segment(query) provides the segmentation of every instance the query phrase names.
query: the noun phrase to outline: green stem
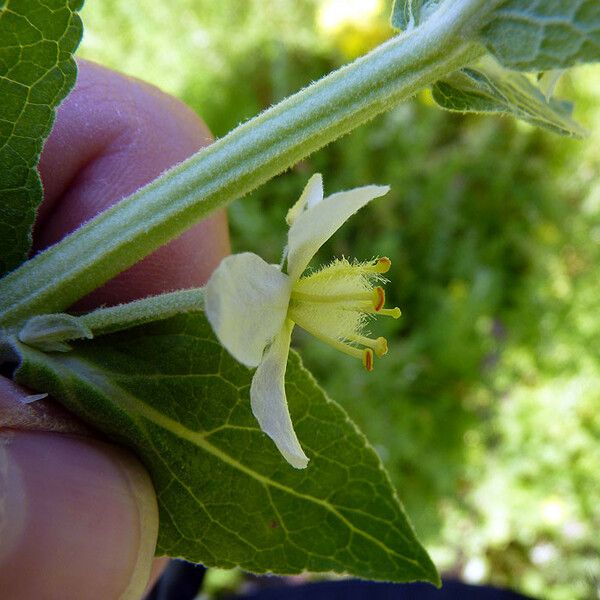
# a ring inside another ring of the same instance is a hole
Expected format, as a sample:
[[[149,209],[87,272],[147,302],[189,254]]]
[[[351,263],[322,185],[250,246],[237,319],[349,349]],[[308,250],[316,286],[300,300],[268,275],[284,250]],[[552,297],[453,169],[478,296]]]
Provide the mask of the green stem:
[[[469,27],[483,19],[493,3],[486,0],[453,0],[444,3],[423,25],[390,40],[367,55],[315,83],[254,118],[86,224],[59,243],[25,263],[0,281],[0,326],[7,326],[39,313],[59,312],[185,230],[200,219],[234,199],[242,196],[321,147],[397,104],[451,72],[471,62],[484,52],[479,45],[468,41]]]
[[[165,319],[183,313],[202,310],[204,306],[204,288],[193,288],[150,297],[112,307],[98,309],[79,317],[82,324],[91,330],[94,336],[101,335],[125,329],[153,321]]]
[[[195,288],[157,295],[117,306],[98,309],[86,314],[78,316],[64,313],[52,313],[33,316],[21,324],[3,331],[0,337],[0,348],[10,344],[11,336],[26,344],[44,351],[67,351],[71,348],[66,342],[78,339],[91,338],[155,321],[166,319],[179,314],[202,310],[204,306],[204,288]]]

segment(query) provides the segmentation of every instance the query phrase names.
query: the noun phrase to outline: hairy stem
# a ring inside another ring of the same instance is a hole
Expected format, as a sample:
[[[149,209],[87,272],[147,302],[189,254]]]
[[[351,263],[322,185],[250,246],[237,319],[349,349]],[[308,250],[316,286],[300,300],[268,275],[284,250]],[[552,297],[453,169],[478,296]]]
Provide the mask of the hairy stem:
[[[180,314],[203,310],[204,304],[204,288],[193,288],[150,297],[112,307],[101,308],[79,316],[63,313],[50,313],[35,315],[13,327],[0,331],[0,351],[14,344],[16,339],[25,344],[43,351],[67,352],[72,348],[66,342],[79,339],[88,339],[155,321],[162,320]]]
[[[0,326],[6,326],[36,314],[62,311],[74,302],[178,235],[200,219],[234,199],[242,196],[321,147],[388,109],[444,76],[476,59],[484,51],[476,44],[468,41],[470,24],[483,20],[492,4],[483,0],[455,0],[445,3],[422,25],[385,43],[367,55],[315,83],[254,118],[86,224],[57,244],[30,260],[0,281]]]
[[[168,318],[183,313],[202,310],[204,306],[204,288],[193,288],[150,297],[117,306],[98,309],[79,317],[82,324],[91,330],[94,336],[101,335],[140,325],[149,322]]]

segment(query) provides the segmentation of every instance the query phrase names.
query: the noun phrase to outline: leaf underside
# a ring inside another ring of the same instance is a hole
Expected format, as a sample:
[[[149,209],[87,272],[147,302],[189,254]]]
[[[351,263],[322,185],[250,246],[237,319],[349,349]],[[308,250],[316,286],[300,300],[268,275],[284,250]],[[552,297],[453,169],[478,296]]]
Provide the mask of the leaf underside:
[[[495,57],[507,68],[529,71],[540,71],[570,67],[577,64],[600,60],[600,2],[596,0],[502,0],[491,15],[491,19],[481,33],[481,40]]]
[[[432,95],[437,104],[450,111],[485,113],[499,113],[513,116],[538,127],[548,129],[558,134],[581,137],[586,134],[585,130],[571,118],[572,104],[548,97],[523,74],[503,68],[489,57],[471,68],[466,68],[452,74],[432,86]]]
[[[479,39],[496,59],[507,68],[524,71],[542,71],[567,68],[573,65],[600,61],[600,2],[596,0],[498,0],[495,7],[490,6],[484,27],[479,31]],[[391,24],[395,29],[406,30],[419,25],[428,19],[443,2],[451,3],[455,0],[394,0],[391,16]]]
[[[327,398],[293,352],[289,360],[286,385],[291,414],[301,442],[311,460],[307,469],[298,471],[289,466],[258,427],[249,407],[250,371],[236,363],[216,342],[201,312],[74,344],[71,353],[41,353],[15,341],[22,359],[16,380],[37,390],[50,392],[70,409],[137,453],[152,475],[159,503],[160,519],[158,553],[221,567],[239,566],[251,572],[299,573],[304,571],[345,573],[368,579],[397,581],[426,580],[439,583],[435,567],[419,544],[376,454],[340,407]]]
[[[77,12],[84,0],[0,0],[0,270],[0,275],[15,268],[26,259],[31,246],[31,232],[37,208],[42,200],[42,186],[36,168],[45,138],[49,135],[54,118],[55,109],[75,83],[76,67],[72,55],[81,40],[82,24]]]

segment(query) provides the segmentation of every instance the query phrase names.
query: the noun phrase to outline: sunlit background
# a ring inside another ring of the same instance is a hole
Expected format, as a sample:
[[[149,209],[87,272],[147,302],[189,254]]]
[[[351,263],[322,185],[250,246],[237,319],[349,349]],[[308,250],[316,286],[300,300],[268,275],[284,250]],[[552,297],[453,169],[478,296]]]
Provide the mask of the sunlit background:
[[[391,352],[367,375],[354,361],[302,335],[295,340],[305,361],[331,396],[341,403],[379,451],[416,528],[443,573],[471,582],[490,582],[551,600],[599,598],[600,564],[600,68],[585,67],[562,78],[557,93],[576,102],[575,115],[591,132],[584,141],[567,140],[508,119],[449,114],[435,108],[425,93],[336,142],[230,208],[230,219],[235,250],[251,250],[276,263],[285,233],[283,217],[312,172],[322,171],[329,192],[376,182],[391,184],[392,192],[348,224],[320,254],[323,261],[342,255],[365,259],[385,254],[394,260],[388,297],[404,311],[400,321],[375,325],[374,332],[389,337]],[[87,3],[83,15],[86,32],[80,55],[149,81],[186,101],[202,116],[217,136],[343,63],[369,50],[392,34],[387,22],[390,2],[378,0],[174,0],[170,2],[105,0]],[[213,588],[222,580],[234,585],[240,576],[213,572]]]

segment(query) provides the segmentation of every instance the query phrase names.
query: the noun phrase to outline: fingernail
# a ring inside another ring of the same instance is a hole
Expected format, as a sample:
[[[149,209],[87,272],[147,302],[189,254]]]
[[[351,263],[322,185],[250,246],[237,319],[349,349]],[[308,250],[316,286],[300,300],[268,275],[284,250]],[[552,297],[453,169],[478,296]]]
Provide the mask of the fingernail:
[[[133,456],[127,453],[119,453],[116,458],[121,464],[122,472],[127,482],[129,490],[137,508],[138,532],[139,539],[137,556],[128,585],[121,596],[121,600],[135,600],[140,598],[148,583],[151,576],[158,532],[158,507],[152,483],[147,473]]]
[[[0,587],[4,597],[16,600],[38,598],[49,600],[70,598],[139,600],[150,574],[158,527],[157,506],[150,479],[136,459],[123,450],[93,439],[49,433],[16,431],[0,434]]]

